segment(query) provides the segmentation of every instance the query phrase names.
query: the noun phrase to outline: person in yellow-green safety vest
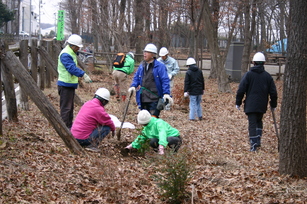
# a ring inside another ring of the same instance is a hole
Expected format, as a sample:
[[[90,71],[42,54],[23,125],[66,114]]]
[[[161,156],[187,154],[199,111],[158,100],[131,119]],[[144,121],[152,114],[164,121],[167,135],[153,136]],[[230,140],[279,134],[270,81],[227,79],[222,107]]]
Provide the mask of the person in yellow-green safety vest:
[[[79,49],[83,47],[82,43],[82,39],[79,35],[73,34],[68,38],[66,47],[60,52],[58,59],[58,65],[57,69],[58,73],[58,79],[57,83],[58,87],[58,93],[60,96],[60,113],[61,117],[66,125],[69,129],[72,127],[74,104],[75,89],[77,89],[78,85],[78,77],[83,77],[84,81],[87,83],[93,82],[92,81],[89,76],[81,69],[77,67],[77,53]]]

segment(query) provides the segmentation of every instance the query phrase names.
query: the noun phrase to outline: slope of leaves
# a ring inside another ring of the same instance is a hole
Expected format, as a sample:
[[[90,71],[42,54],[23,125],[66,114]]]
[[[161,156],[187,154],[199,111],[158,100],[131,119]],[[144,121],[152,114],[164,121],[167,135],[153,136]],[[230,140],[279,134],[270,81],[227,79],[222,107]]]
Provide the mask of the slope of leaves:
[[[134,152],[127,153],[122,149],[138,135],[140,127],[136,124],[137,107],[133,97],[126,120],[136,125],[136,130],[123,129],[121,133],[121,141],[110,137],[106,138],[100,146],[101,153],[94,153],[88,152],[84,155],[73,155],[34,104],[30,102],[30,111],[19,110],[18,123],[3,122],[4,135],[0,139],[0,203],[165,203],[160,199],[159,190],[151,175],[155,174],[153,166],[161,165],[153,159],[158,156],[153,152],[146,152],[144,156]],[[202,100],[203,116],[204,120],[193,122],[188,121],[188,101],[183,98],[183,75],[175,78],[174,99],[176,103],[170,111],[162,111],[161,118],[168,122],[179,130],[183,139],[182,149],[187,149],[190,164],[193,171],[187,189],[192,197],[184,203],[304,203],[307,198],[306,179],[299,180],[278,174],[278,161],[277,140],[271,115],[268,111],[264,117],[263,141],[261,149],[257,153],[249,152],[249,145],[247,127],[247,119],[244,113],[235,109],[235,94],[238,84],[231,83],[233,93],[218,93],[216,80],[206,79],[206,90]],[[97,73],[91,77],[95,83],[89,84],[84,84],[77,90],[77,94],[85,101],[91,99],[98,86],[112,89],[112,79],[110,74]],[[116,101],[115,96],[111,96],[111,100],[106,108],[108,113],[121,118],[124,105]],[[44,90],[45,94],[58,110],[59,100],[54,82],[53,88]],[[276,81],[280,98],[282,95],[282,81]],[[80,107],[76,106],[75,111],[75,116]],[[281,99],[279,99],[278,114]]]

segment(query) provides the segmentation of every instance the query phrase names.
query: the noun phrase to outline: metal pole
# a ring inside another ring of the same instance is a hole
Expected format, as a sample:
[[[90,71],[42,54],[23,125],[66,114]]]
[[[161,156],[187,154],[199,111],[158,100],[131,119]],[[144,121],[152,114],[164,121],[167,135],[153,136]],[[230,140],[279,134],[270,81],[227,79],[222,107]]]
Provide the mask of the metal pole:
[[[22,31],[24,31],[24,23],[25,25],[24,18],[25,12],[25,8],[23,5],[22,10]]]
[[[56,16],[56,12],[54,13],[55,19],[55,24],[54,22],[55,28],[55,35],[57,35],[57,25],[56,20],[57,22]]]
[[[31,47],[32,43],[31,39],[32,37],[31,38],[32,26],[32,7],[31,9],[32,5],[32,0],[30,0],[30,9],[29,20],[30,24],[29,35],[29,44]]]
[[[41,6],[42,0],[39,0],[39,35],[38,40],[41,41]]]

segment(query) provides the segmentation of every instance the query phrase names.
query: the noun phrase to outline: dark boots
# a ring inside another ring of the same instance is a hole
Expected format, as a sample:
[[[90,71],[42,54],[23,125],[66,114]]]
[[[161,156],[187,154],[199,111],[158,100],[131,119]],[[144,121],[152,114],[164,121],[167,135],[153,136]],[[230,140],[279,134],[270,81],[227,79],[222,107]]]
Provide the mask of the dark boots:
[[[257,150],[258,144],[258,137],[256,136],[254,137],[250,137],[249,140],[250,138],[251,147],[250,151],[253,152],[255,152]]]
[[[251,147],[250,151],[256,151],[258,147],[261,147],[261,142],[262,132],[262,128],[257,128],[256,131],[257,136],[254,136],[250,137],[250,141]]]
[[[250,137],[250,144],[251,146],[250,151],[253,152],[257,150],[257,147],[261,146],[260,145],[260,137],[258,136],[253,136],[255,137]]]
[[[262,129],[258,128],[256,129],[257,137],[257,147],[261,147],[261,141],[262,133]]]

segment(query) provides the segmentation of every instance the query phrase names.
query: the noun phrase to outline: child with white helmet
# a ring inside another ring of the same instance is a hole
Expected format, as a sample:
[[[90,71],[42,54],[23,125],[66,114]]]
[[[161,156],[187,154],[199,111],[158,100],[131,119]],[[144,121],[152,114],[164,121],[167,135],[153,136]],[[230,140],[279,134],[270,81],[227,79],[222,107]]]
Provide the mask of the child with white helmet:
[[[151,115],[147,110],[141,110],[138,114],[137,119],[139,124],[143,125],[144,127],[142,131],[142,134],[138,135],[136,139],[129,145],[125,149],[130,149],[134,148],[138,149],[142,147],[140,146],[149,139],[149,143],[152,148],[160,154],[164,154],[164,149],[168,146],[174,150],[176,152],[177,152],[181,145],[182,141],[180,137],[180,134],[178,130],[174,128],[166,122],[164,120],[153,117]]]
[[[201,104],[202,96],[204,93],[205,86],[204,79],[202,71],[197,67],[196,62],[194,58],[188,58],[186,62],[186,66],[188,66],[188,70],[186,73],[184,81],[184,97],[188,97],[189,95],[190,101],[189,106],[190,110],[189,115],[189,120],[191,121],[195,121],[195,115],[200,119],[198,120],[202,120],[202,109]]]

